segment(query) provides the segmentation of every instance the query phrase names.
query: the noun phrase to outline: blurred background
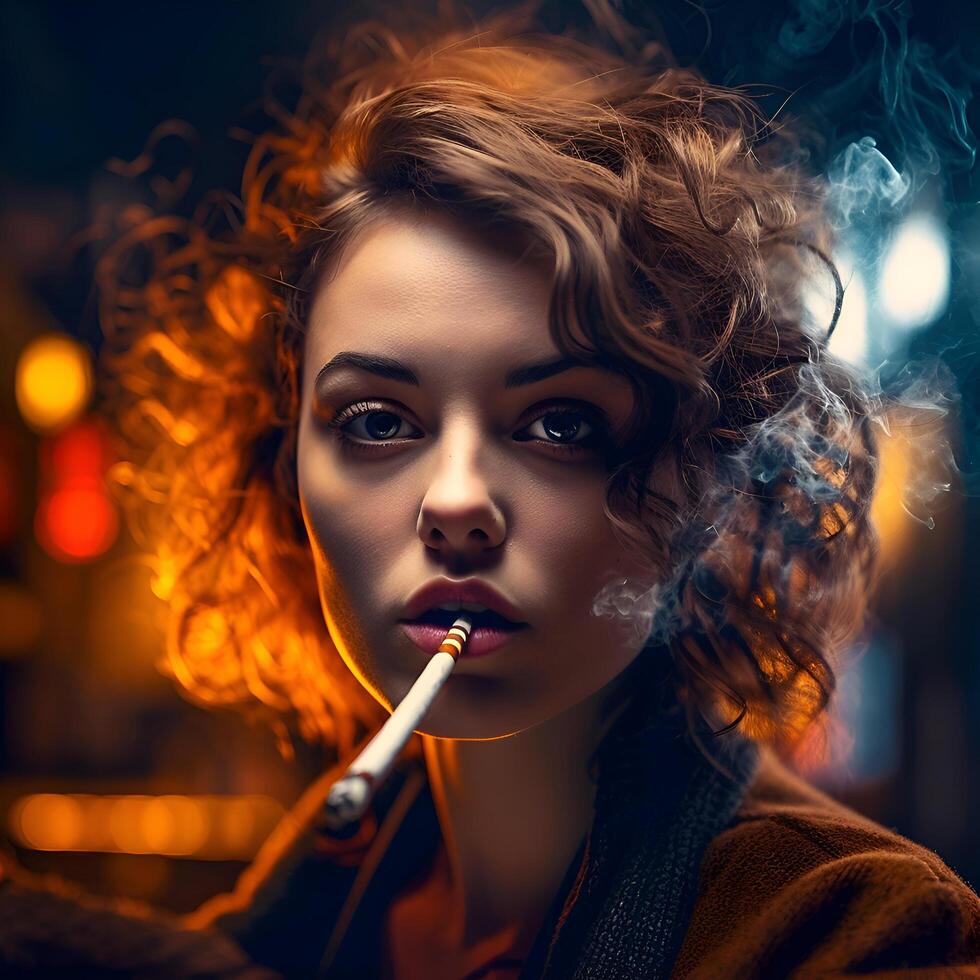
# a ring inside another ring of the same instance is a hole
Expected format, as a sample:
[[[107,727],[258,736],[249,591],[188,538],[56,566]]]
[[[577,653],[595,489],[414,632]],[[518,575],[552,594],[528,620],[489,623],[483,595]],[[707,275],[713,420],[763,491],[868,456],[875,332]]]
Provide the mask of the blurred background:
[[[162,653],[161,601],[104,485],[112,461],[94,370],[101,342],[93,271],[115,215],[140,201],[186,214],[212,187],[236,191],[249,145],[243,134],[263,128],[262,98],[300,61],[312,38],[372,12],[368,3],[336,9],[310,0],[209,0],[187,3],[1,1],[0,10],[0,836],[22,865],[37,871],[54,871],[98,893],[140,898],[173,910],[188,910],[232,883],[274,825],[316,772],[315,750],[284,761],[271,733],[228,713],[210,713],[183,701],[154,666]],[[882,426],[883,477],[875,506],[885,563],[868,649],[841,679],[832,752],[800,756],[799,769],[837,798],[933,849],[976,889],[980,883],[980,505],[977,480],[980,293],[980,177],[974,162],[979,108],[971,96],[980,74],[980,6],[947,0],[923,2],[664,2],[622,7],[627,16],[668,41],[680,64],[696,64],[714,83],[749,84],[767,112],[785,111],[804,124],[803,153],[829,179],[840,242],[836,256],[847,290],[832,349],[860,367],[903,382],[905,403],[927,405],[932,421],[925,435]],[[584,4],[542,3],[541,25],[552,30],[588,22]],[[815,288],[812,315],[829,322],[827,293]],[[154,143],[152,170],[132,165]],[[468,4],[476,16],[493,6]]]

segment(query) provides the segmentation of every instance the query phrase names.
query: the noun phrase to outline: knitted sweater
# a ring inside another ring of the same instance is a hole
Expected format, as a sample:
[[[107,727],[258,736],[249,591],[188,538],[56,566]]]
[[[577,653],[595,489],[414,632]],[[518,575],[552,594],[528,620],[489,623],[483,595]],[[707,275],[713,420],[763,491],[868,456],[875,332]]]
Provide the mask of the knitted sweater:
[[[817,977],[872,976],[876,978],[980,977],[980,900],[971,888],[933,852],[852,811],[805,782],[764,752],[755,778],[729,826],[713,839],[702,860],[698,895],[672,975],[676,978],[743,977]]]

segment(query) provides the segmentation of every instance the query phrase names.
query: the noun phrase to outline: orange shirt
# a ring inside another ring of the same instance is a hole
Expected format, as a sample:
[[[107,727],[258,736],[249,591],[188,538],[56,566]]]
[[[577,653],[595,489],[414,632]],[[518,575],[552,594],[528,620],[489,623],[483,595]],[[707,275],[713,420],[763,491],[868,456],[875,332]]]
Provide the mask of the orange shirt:
[[[440,846],[429,874],[419,886],[407,888],[392,900],[385,923],[382,977],[386,980],[443,980],[436,964],[445,965],[444,980],[516,980],[534,941],[534,934],[514,923],[483,939],[463,952],[454,965],[451,951],[442,948],[445,938],[439,927],[438,909],[448,907],[448,862],[445,848]]]

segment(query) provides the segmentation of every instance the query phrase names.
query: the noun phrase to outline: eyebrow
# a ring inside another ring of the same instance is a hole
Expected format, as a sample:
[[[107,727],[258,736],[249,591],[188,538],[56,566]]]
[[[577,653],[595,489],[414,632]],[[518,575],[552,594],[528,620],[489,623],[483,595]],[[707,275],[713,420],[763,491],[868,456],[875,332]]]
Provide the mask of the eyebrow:
[[[419,377],[406,364],[387,356],[349,351],[343,351],[334,356],[317,374],[315,386],[319,386],[328,374],[346,368],[353,368],[384,378],[420,387]],[[611,373],[621,374],[600,359],[589,361],[565,357],[554,360],[529,364],[510,370],[505,377],[504,389],[513,389],[538,382],[577,367],[592,367]]]

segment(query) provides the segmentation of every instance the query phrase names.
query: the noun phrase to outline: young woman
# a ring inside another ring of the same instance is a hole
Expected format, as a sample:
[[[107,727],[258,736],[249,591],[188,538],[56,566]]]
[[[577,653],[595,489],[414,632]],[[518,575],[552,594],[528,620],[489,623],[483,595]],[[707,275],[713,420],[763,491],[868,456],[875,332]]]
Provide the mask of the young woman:
[[[333,83],[308,80],[307,97],[252,152],[234,232],[207,236],[200,225],[138,223],[103,264],[107,362],[129,460],[115,471],[159,570],[155,589],[171,606],[167,667],[188,695],[205,705],[235,705],[329,748],[333,762],[274,834],[233,894],[216,897],[181,924],[230,935],[255,963],[285,976],[434,978],[886,975],[903,968],[971,975],[980,957],[980,900],[937,856],[828,799],[778,762],[818,725],[834,688],[834,663],[858,634],[873,575],[874,538],[867,513],[876,471],[868,405],[855,378],[826,352],[827,328],[806,323],[803,278],[829,247],[820,187],[793,164],[786,135],[767,128],[744,96],[644,57],[623,58],[581,41],[517,32],[512,18],[479,32],[413,38],[368,25],[335,53]],[[328,788],[403,697],[428,661],[424,624],[449,629],[459,602],[479,605],[471,643],[361,822],[344,835],[327,829],[321,811]],[[124,258],[136,246],[155,260],[151,280],[137,291],[119,286]]]

